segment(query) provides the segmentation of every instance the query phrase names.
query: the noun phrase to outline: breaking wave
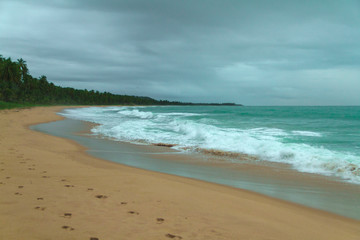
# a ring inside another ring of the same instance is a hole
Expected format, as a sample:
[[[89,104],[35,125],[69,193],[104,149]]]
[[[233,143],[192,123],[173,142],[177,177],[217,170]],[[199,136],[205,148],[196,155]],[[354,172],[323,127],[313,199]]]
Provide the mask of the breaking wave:
[[[348,181],[360,184],[360,157],[353,153],[333,150],[316,144],[311,144],[311,138],[325,138],[324,133],[294,129],[283,129],[278,126],[268,127],[229,127],[229,118],[233,122],[239,120],[234,116],[227,116],[205,113],[154,111],[157,108],[119,107],[104,108],[92,107],[91,108],[66,109],[61,115],[71,118],[100,124],[92,129],[93,133],[121,141],[136,142],[172,147],[181,150],[190,150],[227,157],[246,156],[248,160],[256,161],[261,160],[291,164],[298,171],[338,176]]]

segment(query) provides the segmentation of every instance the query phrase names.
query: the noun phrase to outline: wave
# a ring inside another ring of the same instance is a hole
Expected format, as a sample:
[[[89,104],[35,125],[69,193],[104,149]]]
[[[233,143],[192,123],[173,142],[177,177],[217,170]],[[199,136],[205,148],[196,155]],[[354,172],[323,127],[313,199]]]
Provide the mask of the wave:
[[[360,183],[360,157],[351,153],[336,151],[319,146],[315,146],[305,142],[300,143],[287,140],[297,136],[322,138],[323,134],[315,132],[299,130],[286,130],[278,128],[261,127],[245,128],[235,127],[231,128],[221,124],[219,119],[214,120],[209,115],[205,114],[178,112],[155,112],[156,108],[152,108],[150,112],[148,108],[114,107],[109,108],[86,108],[66,110],[63,115],[67,117],[94,122],[100,124],[92,129],[92,133],[123,141],[160,145],[181,150],[194,151],[220,156],[256,160],[261,160],[291,164],[298,171],[328,175],[334,175],[355,183]],[[203,115],[201,119],[195,119],[191,117]],[[215,121],[216,125],[211,123]]]
[[[162,113],[163,116],[204,116],[204,114],[192,113],[174,112],[176,113]]]
[[[320,133],[308,131],[293,131],[291,132],[295,135],[305,136],[314,137],[322,137],[322,134]]]
[[[119,114],[129,117],[139,118],[143,119],[152,118],[154,117],[153,113],[149,112],[146,112],[140,111],[136,109],[134,110],[126,110],[118,111],[118,115]]]

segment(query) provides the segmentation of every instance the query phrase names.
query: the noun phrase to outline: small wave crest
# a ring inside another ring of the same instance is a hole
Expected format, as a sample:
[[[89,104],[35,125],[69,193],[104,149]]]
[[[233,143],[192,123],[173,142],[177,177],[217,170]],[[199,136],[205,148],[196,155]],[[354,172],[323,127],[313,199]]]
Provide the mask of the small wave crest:
[[[191,113],[175,112],[173,113],[163,113],[160,115],[167,116],[202,116],[205,114]]]
[[[134,110],[126,110],[118,111],[118,115],[119,114],[129,117],[139,118],[146,119],[153,118],[154,116],[155,115],[151,112],[148,112],[140,111],[136,109]]]
[[[316,137],[322,137],[322,134],[320,133],[308,131],[292,131],[292,134],[297,135],[303,136]]]

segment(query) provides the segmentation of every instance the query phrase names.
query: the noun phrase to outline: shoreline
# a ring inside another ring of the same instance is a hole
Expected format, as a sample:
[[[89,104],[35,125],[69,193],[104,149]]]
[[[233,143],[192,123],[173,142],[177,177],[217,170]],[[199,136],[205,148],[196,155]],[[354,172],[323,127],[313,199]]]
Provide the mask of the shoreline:
[[[85,121],[66,118],[61,121],[37,125],[30,128],[48,134],[72,140],[87,148],[87,153],[98,158],[132,167],[203,181],[255,192],[271,197],[336,214],[354,219],[360,220],[360,186],[334,177],[317,174],[305,173],[297,171],[287,164],[258,161],[251,161],[245,160],[241,162],[231,163],[220,157],[209,154],[195,153],[186,153],[166,147],[138,144],[113,140],[106,137],[92,136],[90,129],[93,124]]]
[[[0,111],[0,119],[1,129],[6,129],[0,133],[0,146],[2,154],[0,158],[0,189],[1,193],[0,208],[0,239],[89,239],[93,237],[104,239],[242,239],[357,239],[360,234],[360,221],[291,203],[248,191],[181,177],[139,169],[98,159],[85,153],[86,148],[69,140],[32,131],[28,126],[44,122],[49,122],[63,119],[54,113],[66,107],[40,107],[36,108]]]

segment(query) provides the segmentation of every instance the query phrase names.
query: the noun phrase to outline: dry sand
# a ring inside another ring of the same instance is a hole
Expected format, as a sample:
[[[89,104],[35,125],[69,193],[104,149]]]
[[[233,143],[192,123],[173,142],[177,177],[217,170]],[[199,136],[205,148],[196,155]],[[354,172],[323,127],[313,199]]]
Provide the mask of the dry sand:
[[[137,169],[97,159],[84,153],[84,148],[71,141],[29,130],[28,125],[61,119],[56,113],[61,107],[38,108],[0,111],[0,239],[153,239],[302,239],[323,239],[360,240],[360,221],[350,219],[260,195],[255,193],[209,183]]]

